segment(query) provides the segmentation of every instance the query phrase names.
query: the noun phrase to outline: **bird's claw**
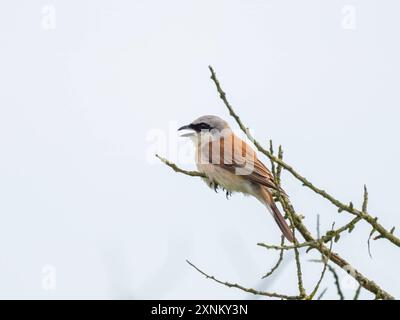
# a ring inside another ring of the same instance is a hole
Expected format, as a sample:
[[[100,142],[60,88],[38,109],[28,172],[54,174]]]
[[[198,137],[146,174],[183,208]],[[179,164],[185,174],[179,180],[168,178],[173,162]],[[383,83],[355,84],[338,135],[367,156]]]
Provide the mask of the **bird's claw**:
[[[213,182],[211,182],[210,185],[211,189],[212,187],[217,194],[218,192],[219,185],[217,183]]]
[[[218,193],[218,189],[221,187],[215,182],[210,182],[209,185],[210,188],[214,189],[215,192]],[[226,197],[229,201],[229,197],[233,196],[232,195],[232,192],[222,187],[223,192],[225,192]]]

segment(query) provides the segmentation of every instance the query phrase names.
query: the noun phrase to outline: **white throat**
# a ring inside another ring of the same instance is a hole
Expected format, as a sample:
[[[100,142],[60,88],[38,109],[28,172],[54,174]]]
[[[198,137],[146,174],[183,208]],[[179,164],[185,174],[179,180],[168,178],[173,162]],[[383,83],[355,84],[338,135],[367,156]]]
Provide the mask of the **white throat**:
[[[191,141],[196,145],[194,146],[203,146],[211,142],[220,140],[220,139],[230,135],[232,132],[230,128],[227,128],[221,131],[215,130],[204,132],[196,133],[190,136]]]

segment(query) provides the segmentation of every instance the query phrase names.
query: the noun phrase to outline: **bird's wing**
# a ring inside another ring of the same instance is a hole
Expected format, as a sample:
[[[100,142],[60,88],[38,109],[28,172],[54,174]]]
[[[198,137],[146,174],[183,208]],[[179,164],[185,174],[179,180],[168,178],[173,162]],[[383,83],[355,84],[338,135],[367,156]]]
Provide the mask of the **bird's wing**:
[[[275,183],[273,175],[268,169],[257,157],[255,152],[246,142],[232,134],[228,137],[221,138],[219,141],[212,141],[208,143],[208,159],[209,163],[213,163],[214,165],[218,165],[222,168],[238,175],[242,175],[252,182],[272,189],[279,190]]]

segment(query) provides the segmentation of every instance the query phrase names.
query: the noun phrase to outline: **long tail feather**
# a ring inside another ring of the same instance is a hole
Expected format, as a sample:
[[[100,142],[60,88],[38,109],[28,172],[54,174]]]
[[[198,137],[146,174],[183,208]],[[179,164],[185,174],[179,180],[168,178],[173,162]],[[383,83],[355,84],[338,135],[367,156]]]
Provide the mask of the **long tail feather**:
[[[275,220],[286,239],[292,243],[294,242],[294,236],[292,231],[286,222],[284,218],[275,204],[276,203],[272,203],[271,208],[273,212],[273,216]]]
[[[274,202],[272,196],[269,191],[262,187],[261,192],[261,193],[263,201],[270,211],[274,218],[281,231],[287,240],[293,243],[294,241],[294,236],[292,231],[290,228]]]

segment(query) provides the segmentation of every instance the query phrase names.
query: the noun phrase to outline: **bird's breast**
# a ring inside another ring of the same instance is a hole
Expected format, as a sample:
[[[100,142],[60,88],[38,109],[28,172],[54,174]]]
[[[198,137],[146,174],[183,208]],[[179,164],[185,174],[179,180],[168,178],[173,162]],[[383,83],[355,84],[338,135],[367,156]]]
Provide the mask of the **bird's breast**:
[[[206,175],[211,182],[215,182],[222,187],[227,190],[233,192],[240,192],[246,194],[253,194],[254,192],[252,184],[245,179],[241,175],[236,175],[224,169],[217,165],[211,164],[204,164],[198,163],[197,166],[198,170]]]

